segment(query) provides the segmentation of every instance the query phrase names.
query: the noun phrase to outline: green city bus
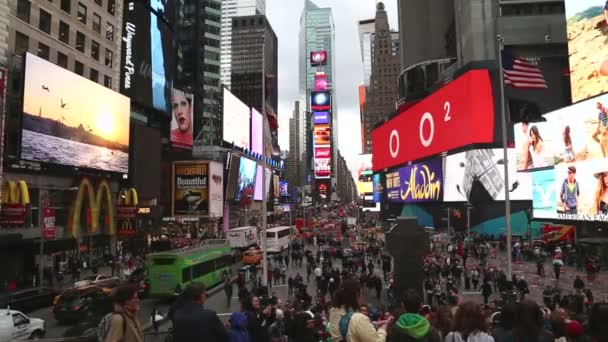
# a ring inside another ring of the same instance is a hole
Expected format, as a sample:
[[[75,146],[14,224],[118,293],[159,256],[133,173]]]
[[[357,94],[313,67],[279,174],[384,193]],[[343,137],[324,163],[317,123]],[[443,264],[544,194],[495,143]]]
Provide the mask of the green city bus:
[[[232,262],[231,249],[225,240],[206,240],[203,245],[194,247],[174,250],[150,254],[147,257],[150,287],[150,295],[158,297],[172,295],[178,289],[183,290],[190,282],[199,282],[204,284],[208,288],[220,283],[223,279],[224,273],[230,271]]]

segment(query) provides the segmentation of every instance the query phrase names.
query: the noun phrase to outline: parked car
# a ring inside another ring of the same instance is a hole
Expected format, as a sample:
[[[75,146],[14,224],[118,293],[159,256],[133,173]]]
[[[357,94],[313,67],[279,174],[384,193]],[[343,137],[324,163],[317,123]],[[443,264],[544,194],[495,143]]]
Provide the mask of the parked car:
[[[74,287],[79,287],[91,285],[96,285],[102,287],[110,288],[117,287],[121,280],[117,277],[113,277],[108,275],[103,275],[97,274],[99,275],[94,275],[88,276],[81,280],[74,283]]]
[[[43,319],[31,318],[22,313],[22,312],[10,309],[0,309],[0,342],[20,341],[23,340],[40,339],[44,337],[45,331],[45,323]]]
[[[55,303],[53,309],[54,318],[61,323],[74,323],[91,316],[96,317],[102,317],[103,315],[112,311],[112,304],[109,297],[110,293],[109,289],[100,287],[95,285],[91,285],[82,287],[69,289],[64,291],[55,299]]]
[[[52,306],[54,298],[58,295],[58,291],[51,288],[44,287],[42,288],[33,288],[20,290],[0,295],[0,308],[5,308],[9,307],[11,309],[27,312],[46,307]]]

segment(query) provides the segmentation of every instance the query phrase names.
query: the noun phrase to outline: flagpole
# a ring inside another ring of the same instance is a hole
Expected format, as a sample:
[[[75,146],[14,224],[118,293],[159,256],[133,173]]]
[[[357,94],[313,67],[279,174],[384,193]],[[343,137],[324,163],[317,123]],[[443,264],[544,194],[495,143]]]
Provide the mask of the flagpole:
[[[508,153],[507,132],[507,123],[505,107],[505,85],[502,55],[504,45],[504,41],[501,35],[497,34],[498,59],[499,63],[500,87],[500,103],[502,140],[503,150],[504,181],[505,203],[505,228],[507,257],[507,269],[506,271],[507,281],[510,282],[512,278],[512,261],[511,246],[512,242],[511,229],[511,207],[509,193]]]

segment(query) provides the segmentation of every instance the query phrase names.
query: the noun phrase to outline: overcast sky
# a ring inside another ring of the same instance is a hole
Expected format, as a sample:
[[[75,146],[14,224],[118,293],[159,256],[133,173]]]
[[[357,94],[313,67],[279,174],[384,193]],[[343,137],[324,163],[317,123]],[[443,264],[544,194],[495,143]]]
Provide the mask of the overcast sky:
[[[376,0],[312,0],[320,7],[331,7],[335,26],[335,50],[336,67],[334,79],[336,84],[335,94],[338,108],[339,132],[339,148],[349,164],[351,171],[361,150],[360,125],[358,98],[358,86],[362,84],[363,72],[358,35],[358,21],[375,17]],[[279,121],[279,140],[281,148],[285,150],[289,148],[289,119],[292,115],[294,102],[298,97],[298,46],[300,18],[305,0],[266,0],[266,8],[267,16],[278,38],[279,50],[278,61],[279,105],[278,111]],[[391,30],[398,30],[397,7],[396,0],[386,0],[385,3],[389,18]]]

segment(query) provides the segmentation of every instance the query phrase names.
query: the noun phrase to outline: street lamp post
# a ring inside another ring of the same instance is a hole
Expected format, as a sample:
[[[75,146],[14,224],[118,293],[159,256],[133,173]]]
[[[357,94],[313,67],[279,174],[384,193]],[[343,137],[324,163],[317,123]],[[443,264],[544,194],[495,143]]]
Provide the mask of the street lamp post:
[[[263,257],[262,262],[263,273],[262,278],[262,283],[266,289],[266,293],[269,294],[268,271],[267,244],[267,201],[266,176],[266,169],[268,165],[266,158],[266,134],[262,133],[262,140],[263,169],[262,190],[263,195],[262,204],[262,236],[261,241]],[[265,87],[266,89],[265,70],[265,42],[262,46],[262,100],[261,109],[263,120],[263,130],[264,132],[267,123],[266,110],[266,94]],[[265,36],[263,40],[265,41]]]

